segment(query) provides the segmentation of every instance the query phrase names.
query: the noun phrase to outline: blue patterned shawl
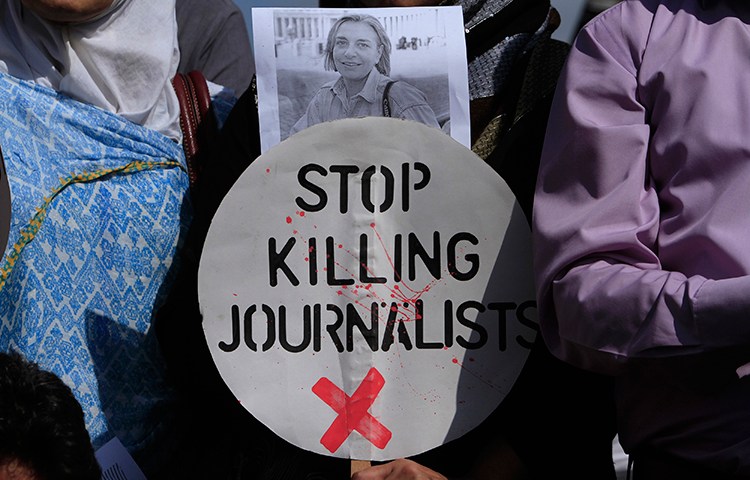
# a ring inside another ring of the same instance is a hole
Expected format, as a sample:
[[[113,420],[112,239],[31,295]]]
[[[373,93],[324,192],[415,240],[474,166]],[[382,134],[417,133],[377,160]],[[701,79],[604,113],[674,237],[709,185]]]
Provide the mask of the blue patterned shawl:
[[[8,245],[0,261],[0,351],[15,350],[60,376],[80,401],[94,446],[98,447],[116,435],[131,452],[143,448],[162,427],[173,395],[164,381],[163,366],[154,334],[150,330],[152,314],[162,295],[180,237],[189,214],[184,156],[180,146],[157,132],[138,126],[117,116],[63,96],[48,88],[0,74],[0,144],[10,185],[12,201],[11,229]]]

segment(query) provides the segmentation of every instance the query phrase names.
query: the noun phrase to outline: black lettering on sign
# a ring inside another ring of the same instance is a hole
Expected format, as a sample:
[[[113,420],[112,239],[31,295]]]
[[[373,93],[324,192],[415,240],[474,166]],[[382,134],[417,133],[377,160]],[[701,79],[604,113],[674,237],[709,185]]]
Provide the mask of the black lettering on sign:
[[[313,201],[309,201],[299,195],[295,199],[296,205],[303,210],[309,212],[319,212],[327,206],[329,197],[338,199],[340,213],[345,214],[350,210],[349,197],[352,185],[360,185],[360,200],[363,208],[367,211],[373,213],[377,211],[382,213],[391,209],[396,202],[397,182],[401,183],[401,208],[404,213],[410,210],[412,192],[416,192],[427,187],[431,179],[431,172],[428,166],[420,162],[414,164],[406,163],[401,164],[400,180],[391,169],[383,165],[378,166],[372,165],[364,169],[360,176],[360,169],[355,165],[332,165],[327,169],[320,165],[312,163],[302,166],[297,173],[297,181],[302,188],[314,196]],[[322,178],[330,173],[339,174],[339,179],[336,192],[329,193],[320,183]],[[375,191],[382,191],[382,200],[379,205],[374,204]],[[422,178],[412,184],[412,170]]]
[[[403,274],[403,264],[406,259],[409,280],[414,281],[418,279],[418,266],[423,265],[432,278],[441,280],[444,264],[453,279],[460,281],[469,281],[477,275],[481,265],[479,254],[470,252],[464,252],[463,244],[479,245],[475,236],[467,232],[459,232],[450,237],[445,246],[441,243],[441,234],[437,231],[433,231],[431,244],[426,244],[414,233],[409,233],[405,243],[402,234],[394,234],[392,249],[386,251],[384,246],[366,233],[359,234],[358,253],[359,266],[356,274],[349,272],[342,273],[342,256],[351,255],[331,236],[326,237],[324,250],[317,249],[317,240],[314,236],[307,239],[307,248],[297,246],[297,238],[289,237],[283,247],[279,251],[277,240],[272,237],[268,239],[269,283],[273,288],[280,284],[280,277],[285,277],[293,287],[301,284],[292,267],[296,260],[299,264],[303,259],[307,262],[308,276],[309,285],[318,285],[318,267],[322,262],[318,255],[325,255],[325,280],[328,286],[352,285],[356,282],[367,284],[385,284],[392,269],[393,282],[400,282]],[[387,271],[376,272],[373,263],[373,253],[377,247],[382,247],[381,252],[392,261],[381,262],[380,269],[387,268]],[[461,255],[467,267],[459,268],[458,260]]]
[[[266,327],[265,338],[260,350],[264,352],[276,346],[290,353],[299,353],[311,348],[318,353],[323,347],[323,339],[327,338],[340,353],[353,351],[358,337],[362,338],[371,351],[389,351],[396,341],[406,350],[431,350],[454,346],[454,342],[467,349],[474,350],[487,346],[490,341],[487,329],[476,321],[469,319],[471,312],[482,313],[488,310],[497,312],[498,331],[497,348],[501,351],[507,351],[507,340],[508,312],[515,312],[516,319],[536,336],[538,325],[526,315],[528,310],[537,308],[533,300],[526,301],[518,305],[513,302],[492,302],[486,306],[480,302],[471,300],[460,303],[455,309],[453,300],[444,300],[443,305],[443,318],[424,318],[425,303],[420,299],[413,303],[405,302],[372,302],[365,312],[361,303],[349,303],[343,308],[335,304],[326,304],[324,315],[322,303],[302,305],[301,315],[288,313],[285,305],[274,308],[265,304],[248,306],[243,313],[238,305],[231,305],[230,325],[231,337],[229,342],[220,341],[218,345],[221,350],[228,353],[237,350],[243,342],[250,351],[259,352],[258,340],[252,327],[254,321]],[[519,347],[531,349],[534,339],[518,335],[515,339]],[[463,334],[454,335],[456,324],[470,329],[469,338]],[[297,321],[301,328],[295,328],[296,337],[291,339],[289,325]],[[432,331],[428,340],[426,330],[428,325]],[[384,319],[385,328],[380,332],[380,326]],[[259,307],[263,316],[256,315]],[[341,331],[346,336],[342,341]]]

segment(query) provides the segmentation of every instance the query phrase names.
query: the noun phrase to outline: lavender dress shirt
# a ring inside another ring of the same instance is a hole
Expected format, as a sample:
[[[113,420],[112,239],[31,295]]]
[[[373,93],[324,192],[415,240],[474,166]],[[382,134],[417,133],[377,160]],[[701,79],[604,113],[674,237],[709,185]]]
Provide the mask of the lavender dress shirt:
[[[540,317],[545,340],[557,356],[585,368],[617,374],[620,438],[626,450],[652,449],[730,473],[750,475],[750,377],[739,379],[733,370],[750,359],[750,1],[722,0],[704,9],[698,0],[626,0],[592,20],[579,34],[562,75],[550,117],[535,198],[533,231]],[[730,379],[712,386],[712,376]]]

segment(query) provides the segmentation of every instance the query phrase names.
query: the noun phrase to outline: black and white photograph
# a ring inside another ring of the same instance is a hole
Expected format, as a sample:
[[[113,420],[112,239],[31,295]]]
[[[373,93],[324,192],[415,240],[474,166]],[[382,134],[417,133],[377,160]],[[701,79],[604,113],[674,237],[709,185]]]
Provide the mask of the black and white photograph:
[[[340,119],[379,116],[415,121],[441,130],[466,146],[469,142],[468,97],[466,64],[461,9],[457,7],[423,7],[417,8],[331,9],[261,8],[253,9],[253,27],[257,70],[262,149],[266,150],[297,132],[316,124]]]

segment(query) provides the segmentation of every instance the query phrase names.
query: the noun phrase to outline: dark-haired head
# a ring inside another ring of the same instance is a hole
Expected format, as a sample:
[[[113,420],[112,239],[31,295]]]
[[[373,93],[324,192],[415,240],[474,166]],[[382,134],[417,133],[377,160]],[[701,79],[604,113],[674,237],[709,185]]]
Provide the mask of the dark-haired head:
[[[86,429],[82,409],[71,391],[60,378],[15,353],[0,353],[0,473],[10,474],[14,470],[17,476],[11,478],[41,480],[98,480],[101,476],[101,470],[96,460],[90,438]]]

